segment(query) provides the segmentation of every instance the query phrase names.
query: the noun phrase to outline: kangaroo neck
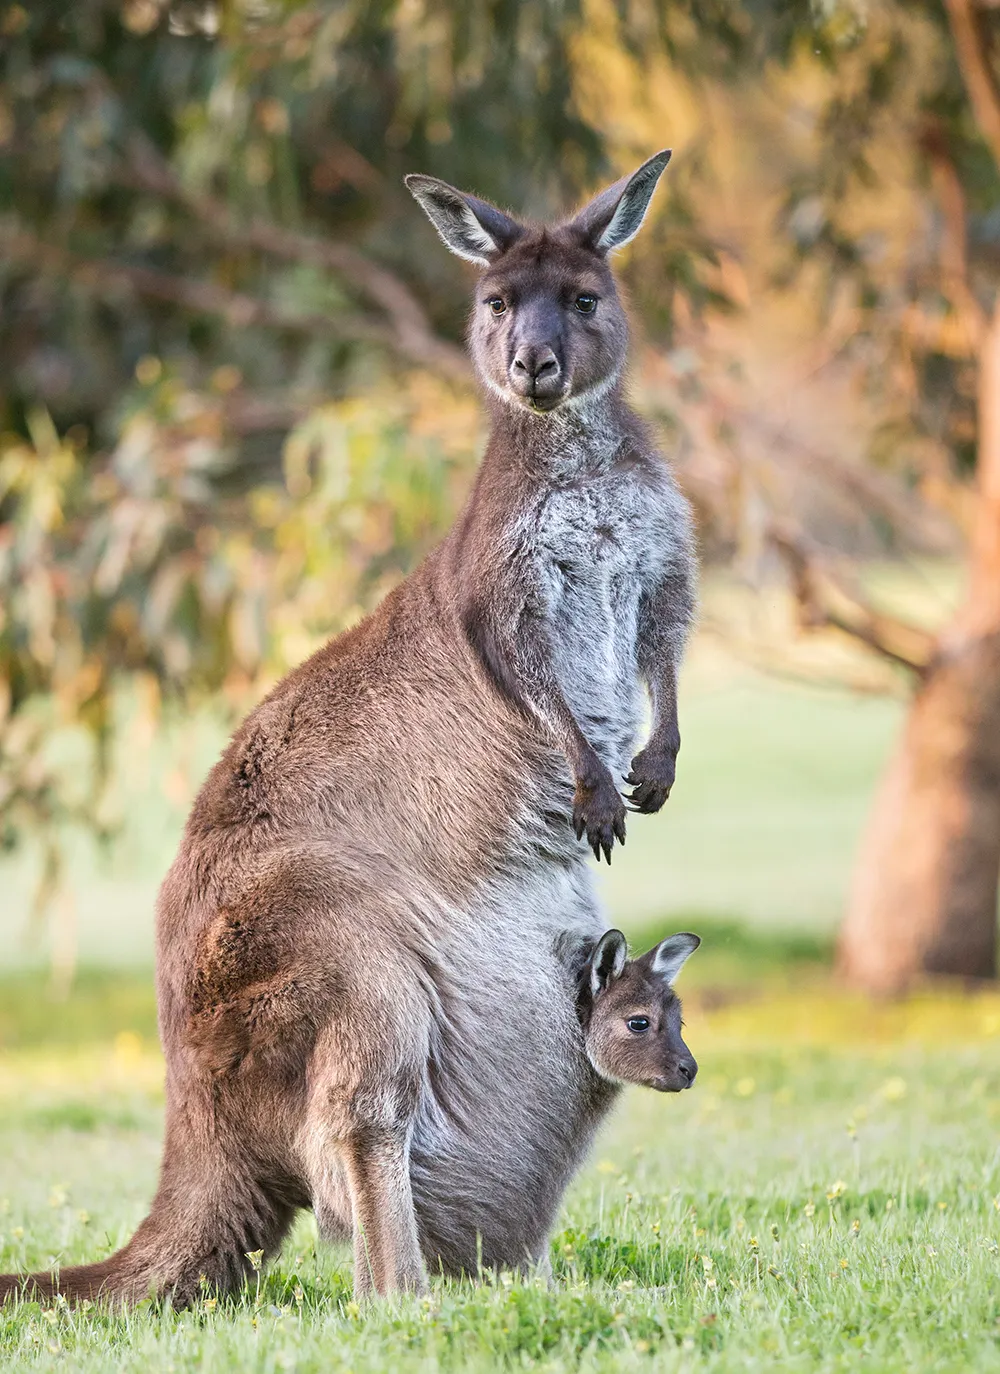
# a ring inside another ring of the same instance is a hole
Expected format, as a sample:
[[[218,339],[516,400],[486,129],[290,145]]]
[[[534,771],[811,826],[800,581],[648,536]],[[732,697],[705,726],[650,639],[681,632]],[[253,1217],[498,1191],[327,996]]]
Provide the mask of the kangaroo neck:
[[[615,389],[592,400],[561,406],[552,412],[541,414],[497,398],[490,398],[491,428],[488,451],[508,463],[514,463],[538,477],[558,482],[601,471],[613,465],[630,430],[630,412]]]

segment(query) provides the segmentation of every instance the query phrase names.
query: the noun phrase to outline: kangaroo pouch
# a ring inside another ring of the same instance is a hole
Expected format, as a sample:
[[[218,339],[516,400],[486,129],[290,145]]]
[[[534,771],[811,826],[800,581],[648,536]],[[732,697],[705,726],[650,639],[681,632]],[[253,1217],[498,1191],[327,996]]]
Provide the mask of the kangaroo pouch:
[[[430,1271],[474,1274],[478,1267],[522,1267],[542,1260],[562,1192],[589,1145],[614,1089],[594,1073],[585,1054],[570,972],[557,952],[561,937],[597,938],[602,927],[587,868],[577,860],[560,871],[544,870],[533,880],[488,889],[471,915],[466,940],[445,950],[435,973],[438,1002],[429,1061],[411,1144],[411,1179],[421,1247]]]

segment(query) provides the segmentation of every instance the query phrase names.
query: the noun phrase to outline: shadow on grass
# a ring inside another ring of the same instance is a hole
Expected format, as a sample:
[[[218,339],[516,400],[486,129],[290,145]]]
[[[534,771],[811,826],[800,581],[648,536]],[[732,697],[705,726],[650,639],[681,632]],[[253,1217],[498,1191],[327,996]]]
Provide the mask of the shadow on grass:
[[[631,1283],[644,1288],[663,1288],[684,1282],[691,1263],[690,1249],[677,1245],[662,1246],[658,1243],[645,1244],[568,1228],[554,1239],[552,1253],[554,1274],[558,1281],[573,1281],[602,1282],[615,1287],[623,1283]]]

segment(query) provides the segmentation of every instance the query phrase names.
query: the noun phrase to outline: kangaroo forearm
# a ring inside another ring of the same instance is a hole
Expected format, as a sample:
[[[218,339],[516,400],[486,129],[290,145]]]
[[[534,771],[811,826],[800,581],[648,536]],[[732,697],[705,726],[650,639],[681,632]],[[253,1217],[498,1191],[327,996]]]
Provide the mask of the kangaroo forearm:
[[[694,611],[694,590],[691,577],[686,574],[676,574],[661,583],[653,594],[644,600],[640,607],[639,640],[639,669],[649,689],[652,701],[653,717],[651,739],[666,744],[679,744],[677,718],[677,694],[678,672]]]
[[[638,647],[638,666],[650,692],[653,709],[652,731],[646,745],[634,758],[627,780],[633,788],[629,798],[633,809],[648,814],[658,812],[668,798],[673,785],[680,742],[677,706],[678,669],[693,611],[693,588],[688,574],[679,573],[663,581],[654,593],[640,603]]]
[[[678,704],[677,699],[678,658],[666,657],[661,663],[656,674],[649,682],[653,710],[650,742],[676,751],[679,746]]]

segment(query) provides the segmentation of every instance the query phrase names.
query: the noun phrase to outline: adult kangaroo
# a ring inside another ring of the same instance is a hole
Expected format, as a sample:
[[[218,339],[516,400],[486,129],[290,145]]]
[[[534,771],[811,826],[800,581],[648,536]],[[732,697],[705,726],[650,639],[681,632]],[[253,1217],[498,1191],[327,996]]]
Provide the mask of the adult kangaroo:
[[[246,719],[203,786],[158,899],[157,984],[166,1073],[166,1135],[160,1180],[150,1213],[125,1248],[101,1262],[48,1275],[0,1277],[0,1292],[192,1302],[202,1285],[238,1289],[254,1252],[275,1253],[297,1207],[313,1206],[322,1235],[354,1237],[357,1294],[422,1289],[428,1272],[543,1263],[557,1205],[612,1091],[587,1064],[566,948],[603,932],[583,840],[606,858],[625,836],[625,807],[615,777],[627,773],[635,810],[658,811],[675,779],[677,668],[692,610],[694,565],[689,511],[648,434],[621,395],[628,332],[606,256],[637,233],[668,154],[662,152],[558,227],[531,227],[435,179],[412,175],[407,184],[450,249],[481,266],[470,326],[471,351],[492,415],[492,435],[468,505],[442,544],[365,619],[292,672]],[[652,698],[652,733],[635,757],[646,685]]]

